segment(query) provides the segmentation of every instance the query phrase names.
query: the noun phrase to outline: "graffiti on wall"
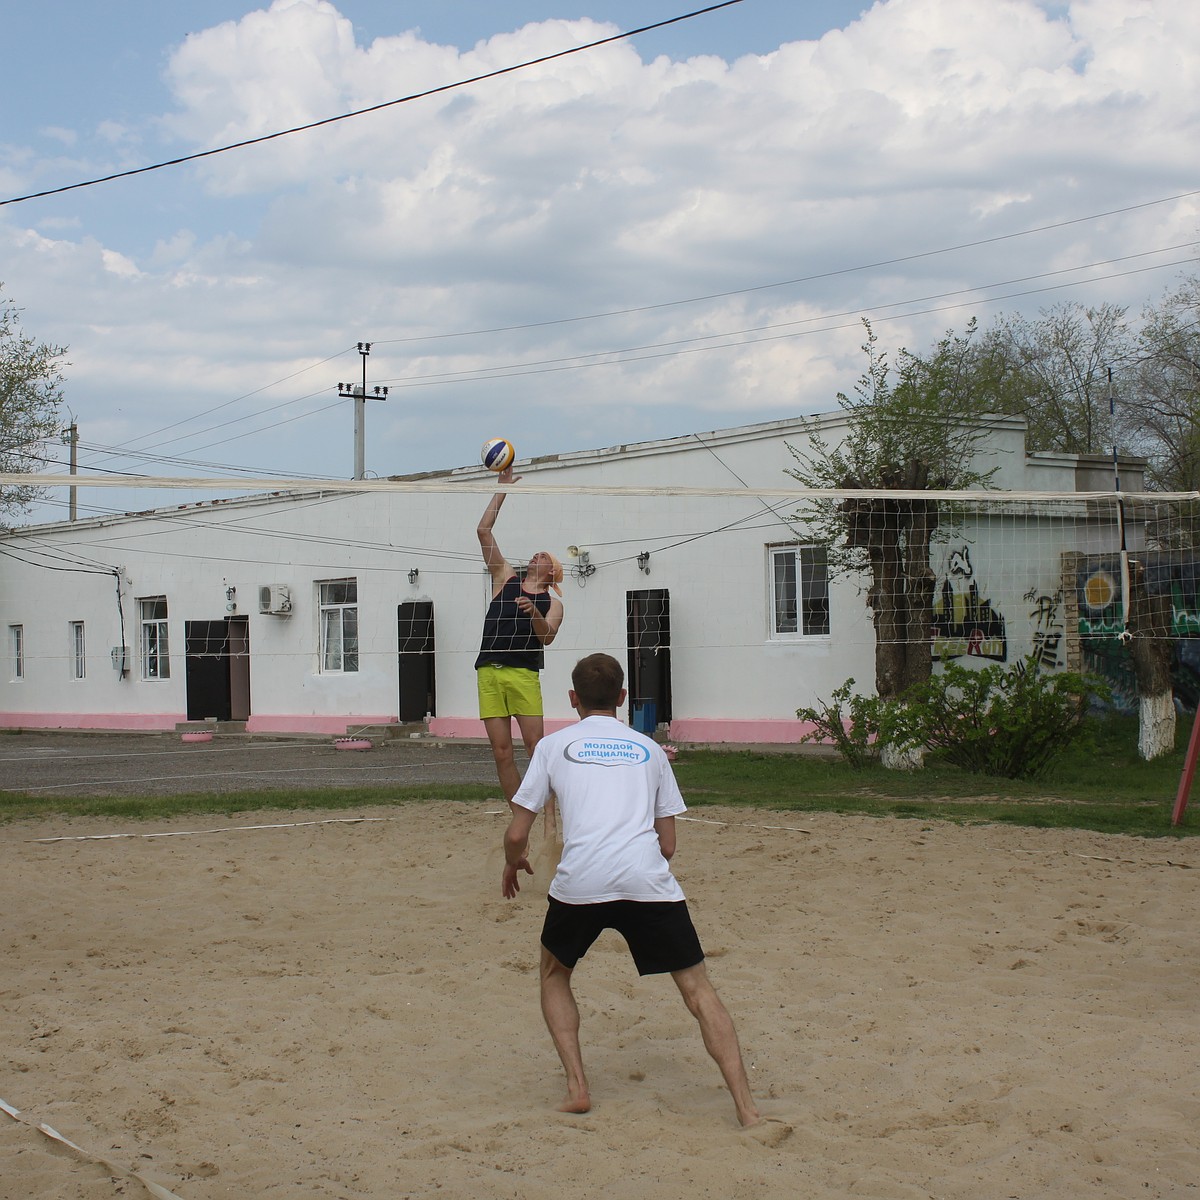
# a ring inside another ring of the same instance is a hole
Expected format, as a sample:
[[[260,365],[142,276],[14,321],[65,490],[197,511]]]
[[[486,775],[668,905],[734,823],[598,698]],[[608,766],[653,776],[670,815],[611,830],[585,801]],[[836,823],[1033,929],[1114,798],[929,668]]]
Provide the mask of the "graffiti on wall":
[[[1180,638],[1200,637],[1200,556],[1191,551],[1139,551],[1128,556],[1142,567],[1147,591],[1151,594],[1169,594],[1171,598],[1173,636]],[[1086,556],[1078,567],[1076,578],[1080,607],[1079,633],[1086,638],[1120,635],[1124,628],[1121,561],[1117,554]]]
[[[1120,711],[1135,711],[1139,696],[1128,648],[1119,638],[1125,628],[1120,555],[1110,554],[1083,557],[1075,574],[1079,605],[1079,625],[1084,670],[1105,676],[1113,691],[1113,706]],[[1194,551],[1141,551],[1129,555],[1141,565],[1148,593],[1171,596],[1171,634],[1175,639],[1172,681],[1177,700],[1192,709],[1200,696],[1200,652],[1194,639],[1200,638],[1200,556]]]
[[[1041,670],[1055,670],[1065,666],[1065,627],[1062,614],[1063,604],[1063,593],[1061,588],[1052,595],[1039,590],[1035,587],[1025,593],[1024,599],[1034,606],[1029,610],[1029,618],[1032,624],[1032,659]]]
[[[1055,588],[1037,582],[1024,592],[1032,659],[1042,670],[1066,670],[1068,642],[1077,627],[1082,671],[1104,676],[1113,690],[1113,708],[1128,711],[1137,707],[1137,689],[1128,647],[1120,638],[1125,629],[1121,556],[1112,553],[1083,556],[1077,560],[1074,579],[1066,578]],[[939,573],[933,608],[933,657],[936,662],[971,657],[1006,663],[1009,659],[1006,620],[996,604],[980,592],[985,588],[973,558],[974,548],[964,542],[949,551]],[[1175,639],[1173,682],[1177,701],[1192,709],[1200,702],[1200,551],[1142,551],[1129,555],[1139,563],[1148,591],[1171,596],[1172,635]],[[1077,619],[1068,598],[1077,602]],[[1024,670],[1023,656],[1013,666]]]
[[[968,546],[964,544],[949,553],[945,573],[934,599],[933,610],[933,657],[935,661],[947,661],[966,656],[983,658],[1001,662],[1007,661],[1007,641],[1004,617],[995,609],[989,599],[981,597]]]

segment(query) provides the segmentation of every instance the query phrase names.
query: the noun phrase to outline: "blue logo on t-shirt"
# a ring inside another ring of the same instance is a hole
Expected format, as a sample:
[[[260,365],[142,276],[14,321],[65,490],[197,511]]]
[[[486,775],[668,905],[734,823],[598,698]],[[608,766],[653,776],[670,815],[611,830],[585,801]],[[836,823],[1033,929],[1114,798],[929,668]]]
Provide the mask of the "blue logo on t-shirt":
[[[588,737],[568,743],[563,755],[569,760],[581,764],[610,766],[619,765],[634,765],[646,762],[650,756],[649,749],[640,743],[630,739],[620,738]]]

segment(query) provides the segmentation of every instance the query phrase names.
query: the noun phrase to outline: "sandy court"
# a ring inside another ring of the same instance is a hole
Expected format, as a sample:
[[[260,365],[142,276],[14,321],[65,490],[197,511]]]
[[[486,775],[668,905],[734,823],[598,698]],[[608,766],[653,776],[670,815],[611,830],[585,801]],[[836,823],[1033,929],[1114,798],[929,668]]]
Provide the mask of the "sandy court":
[[[737,1130],[730,1101],[669,978],[640,981],[615,935],[606,935],[575,973],[595,1110],[586,1116],[560,1116],[561,1070],[538,1011],[535,963],[543,900],[538,888],[510,904],[499,897],[500,804],[432,803],[347,813],[256,814],[131,825],[105,820],[17,822],[0,833],[4,895],[0,1095],[22,1118],[0,1117],[0,1200],[94,1200],[150,1194],[133,1171],[184,1200],[314,1197],[646,1198],[891,1198],[1200,1197],[1200,924],[1197,920],[1198,842],[697,808],[681,826],[676,866],[710,957],[710,970],[738,1025],[752,1082],[773,1120],[758,1140]],[[182,836],[41,842],[48,836],[221,830]],[[81,1156],[36,1131],[42,1121],[79,1145]]]

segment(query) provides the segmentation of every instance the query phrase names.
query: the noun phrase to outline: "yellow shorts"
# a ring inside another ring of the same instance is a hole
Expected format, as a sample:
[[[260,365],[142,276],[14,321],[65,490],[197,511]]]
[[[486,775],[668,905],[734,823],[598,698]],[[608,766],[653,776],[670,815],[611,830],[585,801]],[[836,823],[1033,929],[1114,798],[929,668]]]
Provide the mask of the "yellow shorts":
[[[476,669],[480,719],[515,716],[543,716],[543,708],[539,672],[524,668],[486,664]]]

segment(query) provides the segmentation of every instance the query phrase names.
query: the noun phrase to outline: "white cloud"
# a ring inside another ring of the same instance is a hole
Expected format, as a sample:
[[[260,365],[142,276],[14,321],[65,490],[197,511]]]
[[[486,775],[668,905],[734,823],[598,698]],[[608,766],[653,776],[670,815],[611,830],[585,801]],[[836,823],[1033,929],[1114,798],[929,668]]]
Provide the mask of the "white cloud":
[[[78,136],[76,131],[58,126],[45,126],[41,130],[42,135],[69,147],[75,144]]]

